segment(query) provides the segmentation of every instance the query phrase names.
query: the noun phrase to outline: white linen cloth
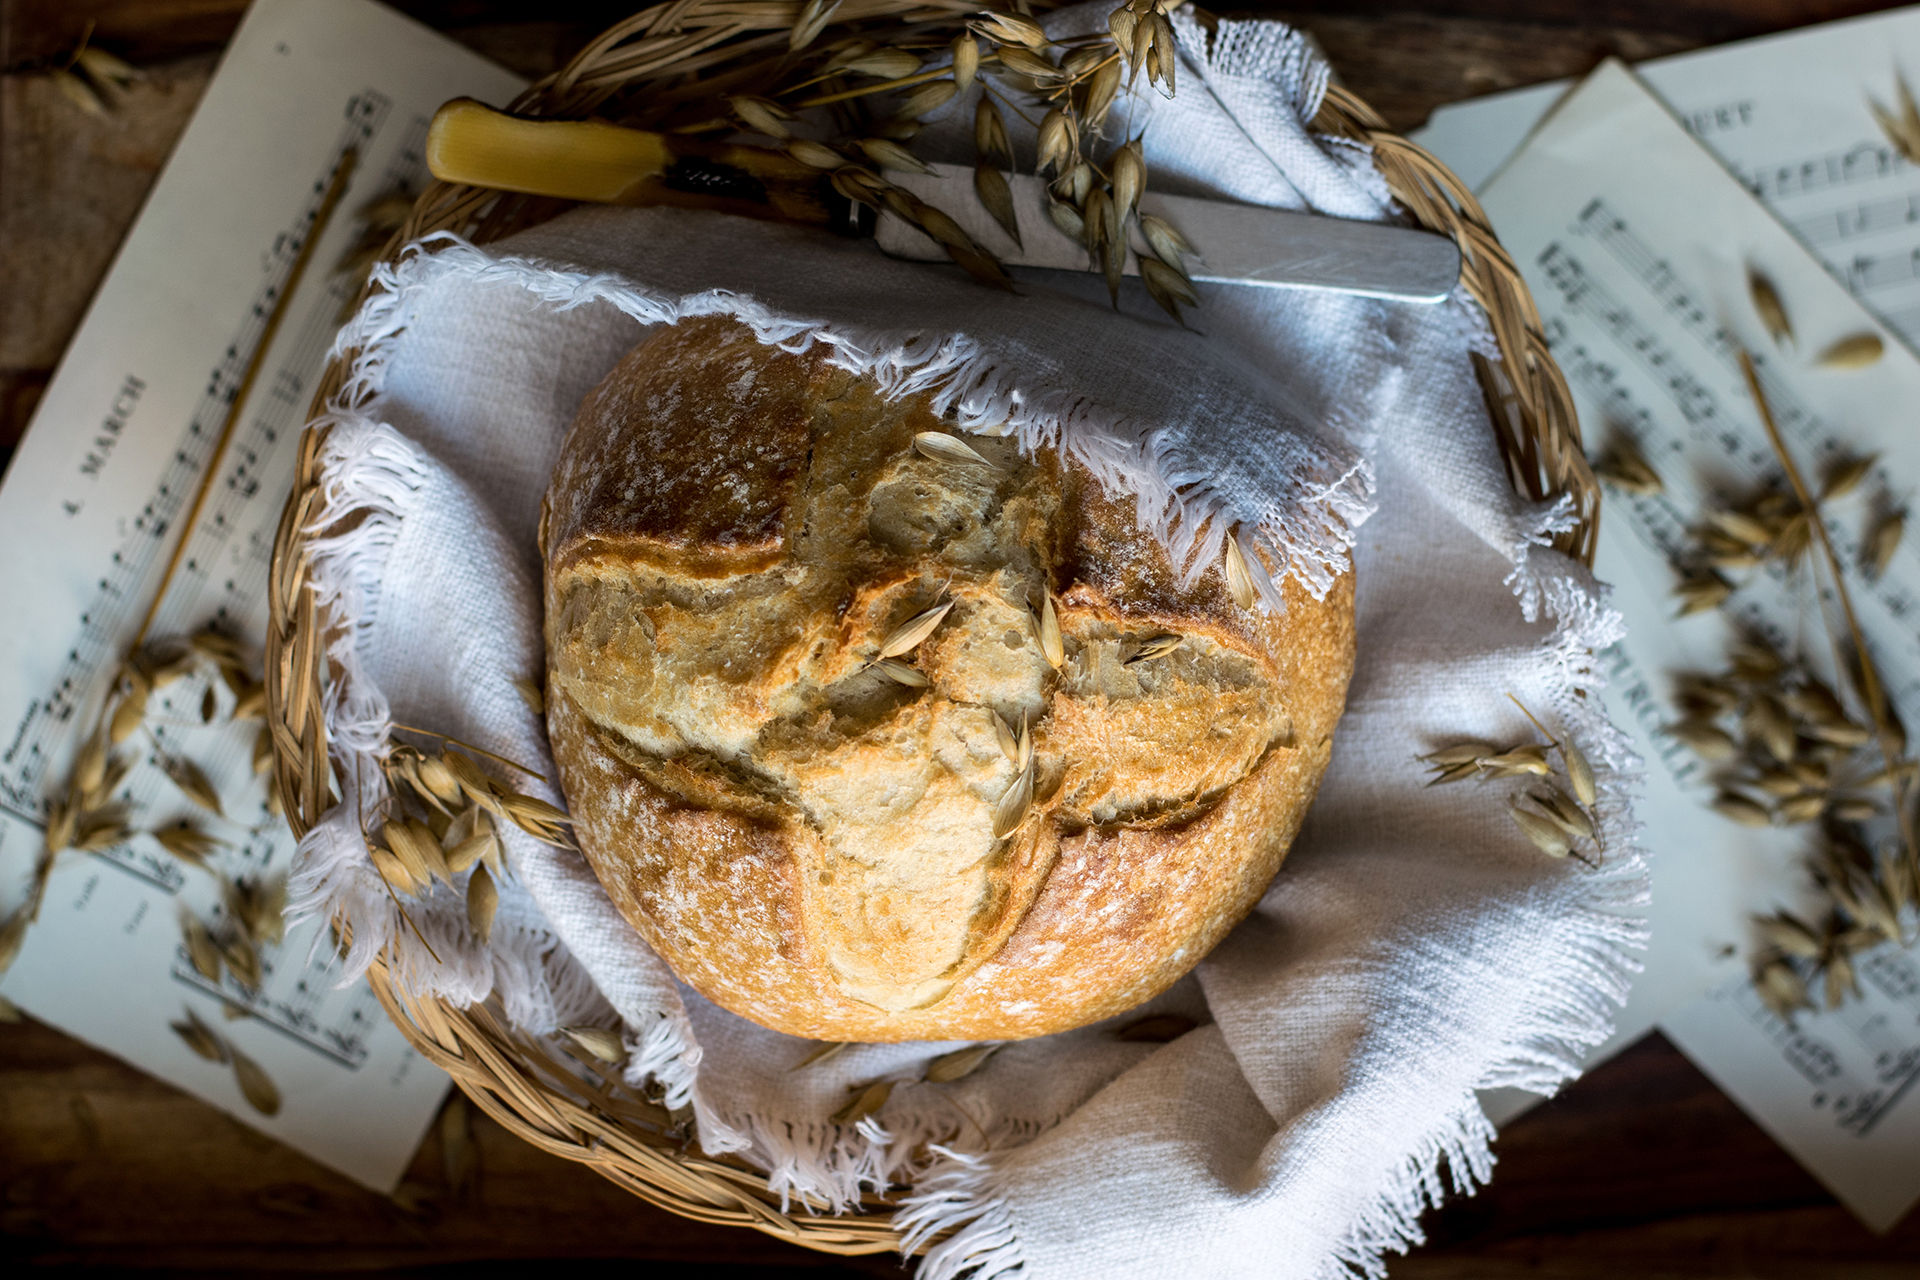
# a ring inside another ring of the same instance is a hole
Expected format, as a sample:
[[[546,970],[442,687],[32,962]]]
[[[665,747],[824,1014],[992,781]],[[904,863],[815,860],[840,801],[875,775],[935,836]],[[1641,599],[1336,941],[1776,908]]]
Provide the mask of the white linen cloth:
[[[1514,1085],[1548,1093],[1572,1075],[1624,996],[1645,888],[1622,780],[1634,762],[1591,694],[1601,679],[1591,657],[1620,630],[1587,572],[1543,545],[1568,508],[1517,499],[1506,481],[1467,352],[1486,337],[1465,303],[1425,309],[1312,292],[1207,288],[1191,334],[1171,326],[1131,281],[1115,315],[1098,277],[1032,279],[1020,299],[801,230],[668,210],[582,209],[482,250],[443,237],[405,256],[339,341],[359,357],[329,417],[324,504],[313,581],[343,619],[326,713],[344,800],[303,843],[296,902],[352,919],[351,977],[385,946],[407,988],[468,1002],[496,995],[515,1024],[536,1033],[588,1022],[619,1028],[632,1050],[628,1076],[691,1108],[706,1151],[738,1151],[767,1168],[772,1186],[827,1211],[888,1178],[915,1181],[900,1220],[916,1242],[953,1228],[921,1264],[921,1276],[1109,1277],[1184,1272],[1212,1277],[1382,1275],[1381,1252],[1418,1241],[1421,1210],[1488,1177],[1490,1133],[1473,1090]],[[510,866],[491,947],[471,939],[460,892],[442,887],[401,924],[363,849],[361,826],[386,798],[378,767],[394,722],[426,727],[552,772],[543,731],[509,683],[543,670],[535,521],[559,442],[581,398],[653,324],[718,311],[788,348],[825,342],[836,360],[899,391],[931,390],[969,425],[1063,445],[1140,502],[1142,525],[1211,572],[1222,527],[1241,521],[1316,593],[1352,556],[1358,577],[1358,663],[1324,787],[1290,858],[1254,914],[1168,994],[1114,1022],[1002,1048],[975,1074],[948,1086],[917,1083],[928,1061],[955,1045],[862,1045],[795,1072],[813,1045],[748,1024],[683,988],[615,911],[582,859],[508,832]],[[1327,70],[1285,26],[1222,21],[1209,33],[1183,18],[1180,95],[1133,104],[1155,187],[1351,217],[1392,216],[1366,151],[1308,133]],[[1531,738],[1510,692],[1583,747],[1601,779],[1602,869],[1543,858],[1502,811],[1517,782],[1427,788],[1418,756],[1449,740]],[[1113,1029],[1152,1011],[1182,1012],[1202,1025],[1167,1045],[1119,1041]],[[827,1122],[855,1087],[881,1078],[901,1081],[880,1113],[854,1127]],[[1056,32],[1103,24],[1104,5],[1056,15]]]

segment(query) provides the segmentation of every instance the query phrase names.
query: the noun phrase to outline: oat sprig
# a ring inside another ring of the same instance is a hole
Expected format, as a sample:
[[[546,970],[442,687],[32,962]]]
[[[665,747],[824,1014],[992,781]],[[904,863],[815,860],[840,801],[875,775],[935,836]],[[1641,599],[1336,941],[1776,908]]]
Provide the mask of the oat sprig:
[[[914,449],[929,459],[942,462],[965,465],[976,465],[992,470],[998,470],[993,463],[956,436],[944,432],[924,431],[916,434],[914,438]]]
[[[1641,451],[1636,441],[1623,434],[1617,434],[1611,444],[1610,449],[1593,468],[1597,478],[1627,493],[1638,496],[1654,496],[1664,492],[1664,485],[1658,473]]]
[[[895,659],[910,653],[931,636],[954,607],[954,602],[950,600],[918,613],[889,633],[880,643],[876,660]]]
[[[1824,368],[1839,370],[1855,370],[1868,367],[1877,362],[1884,353],[1884,342],[1876,333],[1861,332],[1838,339],[1819,354],[1815,363]]]
[[[1858,990],[1854,956],[1887,943],[1905,945],[1911,940],[1902,920],[1916,901],[1916,888],[1904,860],[1889,849],[1875,855],[1851,827],[1829,825],[1812,862],[1814,883],[1826,900],[1826,907],[1812,922],[1785,910],[1754,920],[1763,945],[1753,962],[1756,991],[1775,1012],[1790,1019],[1798,1009],[1814,1007],[1816,990],[1826,1008],[1836,1008]]]
[[[996,714],[994,718],[997,737],[1003,752],[1016,769],[1015,777],[994,808],[991,830],[995,839],[1003,839],[1019,829],[1032,806],[1036,764],[1030,722],[1023,716],[1019,735],[1013,738],[1004,721]]]
[[[1598,800],[1596,780],[1588,761],[1567,735],[1554,736],[1516,696],[1507,694],[1547,742],[1522,742],[1503,748],[1487,742],[1470,740],[1446,746],[1421,758],[1432,772],[1429,787],[1468,780],[1537,779],[1537,787],[1509,797],[1508,817],[1540,852],[1556,859],[1569,857],[1597,870],[1599,854],[1605,852],[1593,811]],[[1565,778],[1553,767],[1552,754],[1559,753]],[[1591,845],[1592,858],[1583,850]]]
[[[1115,303],[1129,250],[1129,228],[1137,228],[1148,249],[1139,255],[1141,279],[1152,299],[1176,319],[1199,299],[1185,265],[1194,248],[1169,224],[1138,211],[1148,177],[1140,136],[1108,138],[1107,127],[1124,89],[1144,81],[1170,98],[1175,90],[1179,50],[1169,15],[1183,0],[1130,0],[1113,11],[1106,32],[1052,40],[1023,4],[948,17],[933,12],[888,38],[870,25],[838,24],[838,0],[808,0],[791,27],[787,57],[767,64],[762,79],[746,86],[733,76],[705,97],[697,82],[678,93],[668,118],[651,122],[694,133],[732,126],[771,140],[795,160],[826,172],[839,194],[920,228],[976,279],[1006,290],[1014,286],[999,262],[948,215],[886,179],[885,173],[925,171],[908,147],[928,116],[970,90],[981,90],[975,111],[975,197],[1016,243],[1024,242],[1007,179],[1017,165],[1005,118],[1011,112],[1035,127],[1038,141],[1034,171],[1048,178],[1048,214],[1056,226],[1086,247],[1090,264],[1102,270]],[[836,113],[829,138],[803,114],[831,107]]]
[[[166,748],[152,731],[153,695],[193,675],[209,676],[207,694],[214,692],[208,668],[223,681],[233,698],[229,720],[264,714],[264,687],[242,648],[230,637],[210,627],[189,636],[141,643],[132,650],[109,679],[105,699],[81,744],[65,782],[47,806],[45,833],[24,901],[0,922],[0,975],[10,966],[42,905],[56,862],[67,851],[101,853],[128,842],[140,833],[130,800],[118,795],[137,758],[125,745],[144,730],[153,748],[153,759],[185,796],[212,816],[226,821],[222,800],[204,769],[192,759]],[[160,848],[186,865],[213,872],[211,860],[227,843],[183,818],[150,833]],[[203,694],[201,721],[218,715],[218,698],[210,714]]]
[[[811,1065],[829,1060],[843,1052],[851,1042],[840,1041],[836,1042],[821,1042],[790,1070],[796,1071]]]
[[[1257,598],[1257,593],[1245,553],[1236,537],[1230,533],[1224,544],[1224,572],[1229,591],[1236,604],[1243,609],[1251,610]]]
[[[1790,344],[1794,342],[1794,333],[1790,318],[1777,290],[1769,278],[1757,269],[1749,268],[1748,283],[1750,298],[1754,309],[1776,345]]]
[[[606,1028],[588,1025],[563,1028],[563,1033],[577,1045],[602,1062],[614,1065],[623,1064],[629,1055],[618,1032]]]
[[[1920,847],[1909,802],[1912,775],[1905,757],[1905,731],[1899,727],[1856,613],[1842,564],[1833,546],[1818,505],[1794,457],[1786,447],[1749,353],[1740,351],[1741,368],[1768,439],[1803,509],[1827,568],[1833,591],[1844,616],[1851,660],[1841,665],[1852,668],[1872,722],[1893,792],[1893,808],[1907,857],[1909,878],[1920,880]]]
[[[89,20],[79,42],[69,54],[45,66],[45,70],[63,96],[84,113],[97,117],[106,117],[117,109],[119,96],[134,84],[146,79],[146,74],[91,42],[95,24]]]
[[[267,1117],[277,1114],[282,1104],[280,1091],[266,1070],[213,1029],[189,1007],[185,1009],[185,1021],[170,1023],[171,1028],[194,1053],[209,1061],[230,1066],[242,1095],[252,1108]]]
[[[540,780],[544,777],[528,766],[444,734],[396,723],[394,729],[430,738],[444,746],[424,748],[407,743],[393,744],[381,766],[390,791],[374,828],[362,831],[369,859],[402,918],[431,953],[437,955],[406,911],[402,898],[426,898],[439,884],[463,893],[469,931],[483,945],[489,942],[499,906],[499,884],[509,874],[497,822],[508,822],[542,842],[561,848],[575,848],[568,813],[538,798],[513,789],[486,773],[473,756],[481,756]],[[528,691],[539,693],[538,708],[544,712],[544,693],[530,681],[515,682],[531,711],[537,704]],[[456,882],[466,876],[464,891]]]
[[[1888,782],[1884,768],[1876,771],[1860,751],[1874,742],[1874,730],[1853,719],[1831,687],[1799,663],[1788,661],[1761,637],[1750,635],[1732,646],[1730,666],[1718,674],[1686,674],[1677,681],[1674,699],[1683,716],[1662,731],[1686,746],[1709,767],[1717,790],[1711,806],[1731,820],[1747,826],[1794,825],[1834,818],[1844,822],[1862,822],[1883,811],[1874,794]]]
[[[1763,638],[1750,633],[1732,645],[1724,672],[1682,676],[1674,694],[1682,718],[1664,730],[1708,765],[1717,790],[1711,806],[1730,821],[1754,827],[1818,824],[1811,876],[1825,905],[1812,922],[1784,910],[1754,921],[1763,944],[1752,960],[1756,993],[1782,1017],[1821,1001],[1833,1008],[1857,989],[1852,957],[1883,942],[1907,942],[1905,922],[1920,903],[1920,848],[1916,842],[1914,803],[1920,772],[1861,627],[1823,506],[1857,493],[1878,460],[1870,456],[1846,457],[1827,469],[1816,491],[1786,445],[1749,353],[1741,350],[1740,368],[1788,489],[1765,491],[1745,503],[1708,513],[1698,532],[1698,557],[1717,571],[1773,566],[1828,579],[1841,621],[1826,620],[1836,669],[1847,681],[1864,714],[1857,714],[1802,659],[1785,657]],[[1887,567],[1904,531],[1904,516],[1882,509],[1862,536],[1862,572],[1875,577]],[[1873,851],[1862,826],[1885,816],[1898,828],[1897,846]]]
[[[1154,636],[1142,642],[1136,651],[1124,661],[1123,665],[1130,666],[1168,656],[1180,649],[1185,644],[1185,637],[1169,633]]]
[[[968,1047],[940,1056],[930,1063],[923,1077],[924,1082],[936,1084],[952,1083],[974,1073],[1002,1046],[999,1042]]]
[[[1051,592],[1043,588],[1041,592],[1040,603],[1032,616],[1034,631],[1044,658],[1052,669],[1059,670],[1064,666],[1066,659],[1064,636]]]
[[[881,1081],[864,1086],[855,1086],[848,1101],[830,1117],[830,1123],[838,1125],[852,1125],[878,1112],[888,1100],[894,1087],[894,1081]]]

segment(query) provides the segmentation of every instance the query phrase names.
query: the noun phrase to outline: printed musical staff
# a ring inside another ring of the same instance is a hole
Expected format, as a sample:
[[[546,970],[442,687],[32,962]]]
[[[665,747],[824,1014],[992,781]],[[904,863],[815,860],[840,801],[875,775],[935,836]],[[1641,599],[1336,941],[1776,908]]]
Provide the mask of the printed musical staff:
[[[1769,165],[1740,176],[1752,193],[1766,203],[1893,179],[1914,173],[1912,167],[1894,152],[1884,139],[1868,139],[1816,156]]]
[[[269,995],[265,982],[260,989],[248,989],[224,971],[219,982],[211,981],[194,968],[184,944],[177,951],[171,971],[173,982],[211,997],[265,1024],[305,1049],[329,1058],[346,1069],[358,1069],[368,1057],[367,1031],[384,1017],[370,988],[360,987],[344,1010],[331,1010],[325,1023],[316,1015],[324,998],[331,994],[317,974],[307,973],[289,986],[284,995]],[[263,956],[262,966],[266,979],[276,976],[272,960]]]
[[[287,487],[315,373],[323,365],[342,311],[360,284],[318,263],[319,296],[284,325],[276,366],[262,372],[224,456],[210,457],[217,430],[238,389],[341,155],[373,144],[391,114],[388,99],[370,90],[352,97],[327,172],[316,177],[294,222],[275,237],[263,260],[268,275],[209,373],[204,390],[156,484],[127,523],[127,532],[81,617],[56,686],[34,702],[15,735],[15,764],[0,779],[0,804],[20,818],[39,819],[51,762],[63,758],[62,736],[83,728],[163,570],[167,539],[209,466],[220,468],[155,617],[154,635],[186,634],[213,620],[244,637],[261,633],[274,528]],[[203,726],[199,709],[212,677],[195,675],[155,693],[150,714],[151,765],[162,752],[190,757],[228,792],[247,787],[247,811],[230,808],[231,823],[215,823],[215,834],[231,846],[220,859],[229,875],[283,875],[292,859],[293,841],[252,779],[250,734],[219,721]],[[211,984],[184,961],[172,971],[176,981],[212,995],[351,1070],[365,1060],[367,1019],[380,1017],[369,995],[320,1018],[329,985],[320,973],[306,971],[304,954],[285,956],[272,947],[263,949],[264,984],[251,992],[230,978]],[[95,862],[174,900],[193,887],[181,864],[145,833],[91,856]],[[154,770],[136,772],[127,791],[149,831],[181,819],[206,820]],[[398,154],[374,190],[417,189],[426,179],[422,149],[427,119],[410,117]],[[145,389],[130,378],[115,404],[129,406]]]
[[[99,715],[107,674],[141,637],[179,637],[212,625],[256,655],[264,635],[269,558],[305,418],[335,332],[360,287],[342,271],[370,205],[427,185],[422,142],[434,109],[453,96],[507,103],[524,87],[517,77],[370,0],[254,0],[49,388],[0,492],[1,566],[18,613],[0,637],[0,884],[24,884],[41,851],[40,800],[65,784],[78,733]],[[180,954],[183,914],[222,934],[234,905],[217,877],[275,880],[291,870],[296,845],[252,766],[260,721],[234,718],[235,695],[209,667],[153,690],[142,726],[118,748],[132,768],[117,788],[137,832],[102,854],[67,852],[53,862],[42,914],[0,982],[14,1002],[383,1192],[394,1186],[447,1083],[409,1047],[362,984],[343,985],[325,920],[291,922],[284,942],[262,947],[259,988],[205,981]],[[223,1034],[274,1078],[284,1104],[270,1116],[247,1103],[230,1072],[199,1057],[168,1028],[185,1010],[218,1021]],[[167,852],[155,834],[187,821],[213,848],[205,872]],[[162,765],[187,759],[206,777],[182,788]]]
[[[1867,1138],[1920,1079],[1920,1046],[1911,1039],[1920,1022],[1920,973],[1912,956],[1889,943],[1866,956],[1860,966],[1862,994],[1836,1009],[1784,1019],[1765,1006],[1750,982],[1733,985],[1719,994],[1778,1049],[1783,1059],[1804,1079],[1807,1107],[1826,1118],[1835,1129],[1854,1138]]]
[[[1920,169],[1893,152],[1883,139],[1877,137],[1803,160],[1767,166],[1743,179],[1848,289],[1913,346],[1920,347]]]
[[[1551,240],[1534,259],[1551,288],[1540,292],[1544,331],[1568,379],[1599,406],[1599,424],[1626,431],[1662,472],[1668,492],[1654,497],[1615,497],[1608,510],[1623,513],[1637,541],[1671,565],[1682,557],[1696,513],[1718,500],[1764,484],[1783,482],[1739,380],[1737,340],[1704,301],[1706,296],[1640,236],[1604,197],[1586,202],[1571,226],[1576,235],[1602,249],[1614,267],[1606,275],[1629,282],[1637,292],[1630,298],[1598,277],[1565,240]],[[1912,584],[1920,579],[1920,558],[1904,547],[1891,571],[1878,581],[1853,583],[1869,636],[1886,670],[1898,674],[1891,691],[1904,714],[1920,713],[1920,635],[1911,624],[1920,603]],[[1754,355],[1783,434],[1802,452],[1802,465],[1815,473],[1858,447],[1810,409],[1761,351]],[[1747,594],[1736,606],[1747,623],[1791,646],[1806,599],[1804,583],[1774,566],[1761,573],[1768,589]],[[1829,521],[1836,550],[1847,563],[1860,557],[1858,519]],[[1652,406],[1639,400],[1639,387],[1656,388],[1666,403]],[[1670,327],[1691,341],[1684,352],[1660,334]],[[1885,487],[1892,479],[1877,469],[1875,481]]]
[[[316,176],[295,219],[278,235],[264,261],[266,280],[209,372],[200,403],[191,414],[173,456],[133,518],[125,540],[113,556],[92,604],[83,612],[64,668],[47,696],[37,700],[18,738],[21,745],[10,768],[0,775],[0,806],[36,821],[44,809],[43,776],[52,761],[63,758],[63,738],[85,722],[89,699],[98,697],[146,603],[169,547],[166,536],[195,493],[201,477],[220,461],[210,456],[217,442],[220,425],[236,395],[267,327],[269,316],[322,205],[332,176],[350,152],[367,146],[384,123],[391,107],[386,96],[367,90],[347,102],[338,139],[325,170]],[[264,454],[256,420],[254,439],[238,440],[236,452],[259,460]],[[233,525],[239,513],[230,505],[214,508],[217,530]],[[307,324],[325,326],[330,337],[332,314],[315,313]],[[259,485],[234,487],[243,501],[259,495]],[[192,540],[200,530],[187,530]]]

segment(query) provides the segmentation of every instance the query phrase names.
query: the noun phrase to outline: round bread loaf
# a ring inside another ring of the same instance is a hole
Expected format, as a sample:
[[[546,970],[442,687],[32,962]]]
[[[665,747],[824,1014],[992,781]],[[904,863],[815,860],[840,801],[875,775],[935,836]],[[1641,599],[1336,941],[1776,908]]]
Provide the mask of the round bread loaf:
[[[831,366],[818,344],[799,356],[763,344],[736,322],[704,318],[658,329],[586,398],[562,450],[543,509],[550,736],[580,845],[616,905],[681,978],[717,1004],[766,1027],[821,1040],[1001,1039],[1049,1034],[1122,1012],[1170,986],[1252,908],[1279,866],[1325,770],[1353,659],[1351,574],[1317,602],[1289,582],[1284,618],[1237,608],[1216,569],[1183,589],[1164,549],[1082,468],[1046,451],[1028,461],[1006,440],[952,432],[919,396],[888,400],[874,383]],[[927,455],[915,434],[944,431],[979,452],[986,464]],[[1057,670],[1043,649],[1038,614],[1050,592],[1065,650]],[[945,603],[951,606],[916,645],[904,625]],[[1032,765],[1020,769],[1022,725]]]

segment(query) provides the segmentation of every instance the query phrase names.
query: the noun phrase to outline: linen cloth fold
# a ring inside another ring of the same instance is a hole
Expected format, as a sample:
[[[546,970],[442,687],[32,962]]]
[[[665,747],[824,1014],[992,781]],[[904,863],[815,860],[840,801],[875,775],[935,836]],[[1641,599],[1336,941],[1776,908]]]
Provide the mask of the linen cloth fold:
[[[1304,291],[1208,288],[1190,332],[1172,325],[1130,281],[1115,312],[1098,277],[1034,276],[1012,300],[958,276],[795,229],[669,210],[581,209],[481,250],[445,236],[412,248],[338,339],[353,373],[326,417],[324,501],[312,550],[315,589],[341,620],[326,711],[342,802],[302,843],[296,904],[352,920],[351,978],[385,948],[400,985],[463,1003],[496,997],[515,1024],[535,1034],[587,1023],[617,1028],[629,1046],[628,1078],[692,1109],[701,1147],[757,1161],[774,1189],[824,1213],[892,1180],[913,1182],[898,1219],[912,1245],[933,1240],[920,1276],[1108,1277],[1189,1269],[1208,1276],[1380,1276],[1383,1252],[1417,1242],[1422,1209],[1489,1176],[1491,1135],[1473,1091],[1503,1085],[1552,1092],[1605,1034],[1628,981],[1646,883],[1628,812],[1632,757],[1598,705],[1595,654],[1621,630],[1587,571],[1544,546],[1569,509],[1517,499],[1507,484],[1468,351],[1492,351],[1469,303],[1420,308]],[[402,724],[428,727],[553,774],[543,730],[511,686],[544,670],[535,522],[559,443],[582,397],[653,324],[728,314],[790,350],[814,345],[897,394],[927,392],[960,423],[1080,457],[1194,573],[1216,570],[1225,529],[1237,527],[1316,595],[1350,565],[1357,576],[1358,662],[1325,784],[1290,857],[1252,917],[1167,994],[1114,1022],[1002,1047],[960,1082],[922,1084],[926,1064],[958,1044],[860,1045],[796,1071],[815,1046],[750,1024],[685,989],[618,914],[580,856],[506,832],[510,868],[490,946],[471,936],[459,890],[440,886],[399,920],[360,835],[388,797],[378,763]],[[1207,31],[1181,16],[1182,90],[1172,101],[1144,95],[1115,115],[1139,132],[1157,188],[1375,220],[1395,213],[1365,150],[1309,132],[1328,73],[1300,36],[1278,23],[1222,21]],[[1602,852],[1598,869],[1543,858],[1502,812],[1518,781],[1427,788],[1418,756],[1449,740],[1533,738],[1510,693],[1580,745],[1596,767]],[[1152,1011],[1185,1015],[1197,1028],[1164,1046],[1120,1040],[1113,1030]],[[887,1105],[855,1125],[830,1122],[853,1088],[895,1080]],[[1058,35],[1103,26],[1106,6],[1089,4],[1049,20]],[[926,135],[936,157],[972,115],[963,98]]]

